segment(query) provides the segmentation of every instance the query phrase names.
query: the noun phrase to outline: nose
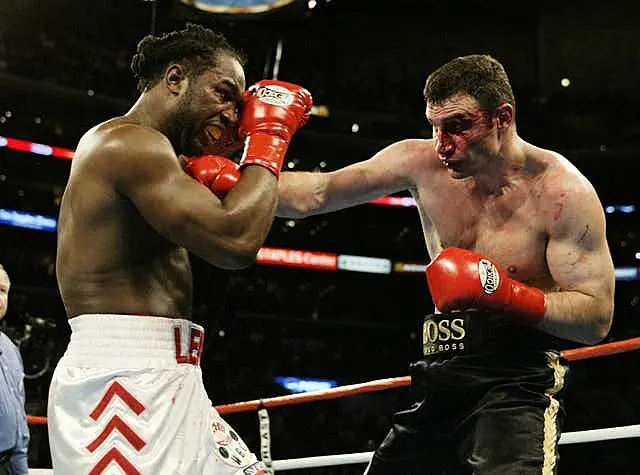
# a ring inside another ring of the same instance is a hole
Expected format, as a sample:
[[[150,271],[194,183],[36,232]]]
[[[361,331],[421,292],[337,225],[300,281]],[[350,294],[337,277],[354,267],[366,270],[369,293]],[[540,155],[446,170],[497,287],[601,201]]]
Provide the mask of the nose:
[[[235,103],[231,103],[221,111],[221,116],[224,118],[225,126],[234,125],[238,122],[238,105]]]
[[[449,134],[445,132],[440,129],[434,130],[435,134],[436,142],[436,151],[439,155],[444,156],[448,156],[452,155],[455,149],[455,146],[453,141]]]

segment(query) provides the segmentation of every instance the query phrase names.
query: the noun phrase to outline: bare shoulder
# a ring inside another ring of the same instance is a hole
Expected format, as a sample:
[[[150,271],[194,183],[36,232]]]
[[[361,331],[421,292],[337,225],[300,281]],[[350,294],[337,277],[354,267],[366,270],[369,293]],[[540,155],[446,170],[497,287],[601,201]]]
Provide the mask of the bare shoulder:
[[[560,198],[582,199],[588,196],[598,197],[592,184],[572,162],[566,157],[559,153],[553,151],[538,148],[536,152],[545,166],[545,171],[542,178],[543,191],[542,196],[552,200]]]
[[[154,129],[140,125],[132,121],[120,117],[100,124],[89,130],[80,140],[76,154],[77,158],[81,160],[91,157],[96,160],[104,156],[111,161],[132,156],[141,156],[173,151],[172,147],[166,136]]]
[[[547,150],[539,149],[540,159],[546,164],[546,169],[542,176],[540,191],[540,205],[548,219],[549,230],[554,234],[564,234],[573,230],[582,229],[585,225],[589,228],[593,228],[597,222],[597,228],[603,228],[604,213],[597,193],[590,181],[583,175],[577,167],[561,154]]]
[[[380,151],[372,158],[374,161],[381,160],[388,164],[393,168],[405,170],[409,176],[413,176],[417,173],[441,167],[433,144],[433,140],[429,139],[405,139],[391,144]]]
[[[405,139],[392,143],[379,152],[379,154],[390,154],[402,156],[408,158],[408,159],[437,160],[435,150],[432,139]]]
[[[87,132],[79,142],[72,165],[72,174],[90,175],[103,182],[115,186],[123,180],[128,181],[135,181],[139,179],[150,178],[154,173],[173,168],[179,169],[179,161],[169,140],[157,130],[143,126],[125,118],[116,118],[96,126]]]

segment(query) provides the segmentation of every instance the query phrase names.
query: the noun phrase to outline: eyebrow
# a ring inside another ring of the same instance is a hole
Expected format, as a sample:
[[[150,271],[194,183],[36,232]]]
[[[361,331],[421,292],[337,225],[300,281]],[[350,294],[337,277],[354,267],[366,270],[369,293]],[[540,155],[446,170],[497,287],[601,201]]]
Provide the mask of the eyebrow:
[[[237,85],[234,81],[228,78],[223,78],[219,81],[225,85],[236,88]]]
[[[450,116],[445,117],[442,121],[461,120],[469,117],[469,114],[467,113],[457,113]]]
[[[223,78],[219,81],[224,85],[235,91],[236,90],[241,89],[240,84],[236,82],[229,78]]]
[[[440,122],[448,122],[454,120],[461,120],[469,118],[470,114],[466,113],[456,113],[450,116],[447,116],[440,120]],[[427,116],[427,121],[431,124],[432,124],[432,120],[428,117]]]
[[[234,97],[234,99],[238,100],[242,97],[243,91],[239,84],[228,78],[224,78],[220,80],[224,88],[225,86]]]

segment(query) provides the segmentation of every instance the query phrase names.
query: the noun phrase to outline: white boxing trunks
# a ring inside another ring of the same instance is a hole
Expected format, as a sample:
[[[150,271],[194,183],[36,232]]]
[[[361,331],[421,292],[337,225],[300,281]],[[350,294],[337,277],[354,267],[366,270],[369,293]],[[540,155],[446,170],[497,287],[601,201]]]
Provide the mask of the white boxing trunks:
[[[90,475],[111,474],[144,475],[265,475],[263,466],[236,433],[219,415],[206,394],[199,364],[204,335],[203,328],[186,320],[157,317],[100,314],[78,316],[70,319],[72,333],[68,348],[56,367],[50,387],[48,409],[48,428],[54,475]]]

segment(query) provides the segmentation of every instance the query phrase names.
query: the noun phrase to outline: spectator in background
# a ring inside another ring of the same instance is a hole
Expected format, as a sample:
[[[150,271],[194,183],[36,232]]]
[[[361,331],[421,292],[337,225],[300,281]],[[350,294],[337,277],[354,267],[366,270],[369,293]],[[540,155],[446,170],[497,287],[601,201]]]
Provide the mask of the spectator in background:
[[[25,410],[25,394],[23,380],[23,363],[18,349],[9,338],[9,337],[0,331],[0,373],[2,377],[0,384],[0,475],[22,475],[28,473],[27,452],[28,452],[29,434]],[[7,312],[10,281],[7,271],[0,264],[0,321]]]

